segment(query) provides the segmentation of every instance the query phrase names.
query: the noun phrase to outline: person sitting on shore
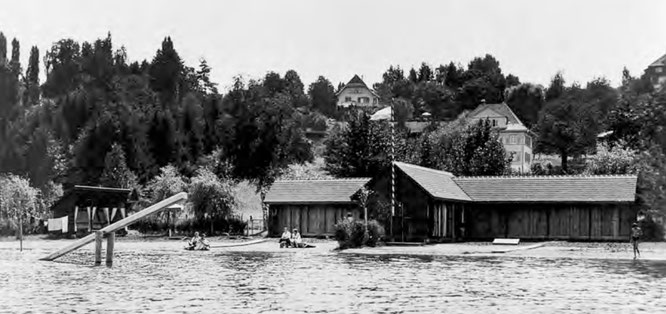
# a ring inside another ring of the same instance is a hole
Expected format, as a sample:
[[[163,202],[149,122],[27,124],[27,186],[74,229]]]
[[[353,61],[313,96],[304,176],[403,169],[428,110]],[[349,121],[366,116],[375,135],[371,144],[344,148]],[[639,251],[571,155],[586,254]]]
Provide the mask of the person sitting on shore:
[[[292,236],[287,227],[284,227],[284,230],[279,241],[280,245],[280,248],[284,247],[288,247],[291,246],[291,238]]]
[[[198,244],[200,240],[200,237],[198,232],[195,232],[193,237],[192,238],[188,243],[188,249],[193,250],[191,249],[195,249]]]
[[[631,230],[631,242],[633,247],[634,259],[636,259],[638,254],[638,257],[640,257],[640,253],[638,244],[641,234],[642,236],[642,231],[640,227],[639,227],[637,223],[633,223]]]
[[[291,240],[293,244],[293,246],[297,248],[302,247],[302,239],[300,234],[297,229],[293,229]]]
[[[205,237],[206,235],[204,234],[206,233],[202,234],[200,239],[199,241],[199,245],[198,249],[201,250],[206,250],[210,249],[210,244],[206,238]]]

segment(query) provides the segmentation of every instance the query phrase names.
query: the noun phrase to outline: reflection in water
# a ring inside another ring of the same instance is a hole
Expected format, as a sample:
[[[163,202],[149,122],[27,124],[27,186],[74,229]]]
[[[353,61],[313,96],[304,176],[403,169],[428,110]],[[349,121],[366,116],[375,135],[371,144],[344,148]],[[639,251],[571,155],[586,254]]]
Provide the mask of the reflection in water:
[[[77,252],[60,263],[37,262],[14,251],[0,252],[0,298],[4,306],[0,310],[11,312],[23,311],[44,312],[76,311],[173,312],[259,313],[266,312],[309,313],[454,313],[458,312],[549,313],[555,312],[584,313],[632,312],[642,310],[652,313],[662,311],[666,306],[663,289],[666,285],[666,262],[490,257],[369,256],[301,251],[273,253],[227,252],[198,252],[190,255],[168,250],[149,253],[138,250],[119,253],[117,260],[123,261],[112,268],[91,267],[90,252]]]

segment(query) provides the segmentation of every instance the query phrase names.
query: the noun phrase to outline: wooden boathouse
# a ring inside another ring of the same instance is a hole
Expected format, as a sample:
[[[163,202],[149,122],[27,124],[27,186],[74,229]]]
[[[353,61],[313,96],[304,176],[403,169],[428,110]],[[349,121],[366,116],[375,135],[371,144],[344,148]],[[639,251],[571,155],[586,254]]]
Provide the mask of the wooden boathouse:
[[[89,186],[75,185],[66,192],[51,208],[52,214],[54,218],[49,220],[49,231],[70,234],[89,233],[95,230],[98,230],[126,217],[130,202],[130,198],[131,190],[127,189]]]
[[[268,225],[269,236],[280,236],[286,226],[290,231],[295,228],[304,236],[330,236],[334,234],[334,224],[350,215],[355,219],[360,218],[362,214],[358,205],[352,200],[352,196],[365,184],[371,179],[367,178],[355,178],[353,179],[311,180],[290,180],[276,181],[266,195],[264,203],[269,206]]]
[[[631,225],[635,221],[638,210],[635,196],[637,177],[633,175],[589,176],[526,176],[504,177],[455,177],[450,173],[400,162],[396,162],[396,211],[393,217],[393,233],[389,235],[392,239],[404,241],[422,241],[427,239],[436,241],[485,240],[496,238],[518,238],[526,240],[558,239],[563,240],[629,240]],[[369,185],[379,197],[385,200],[389,197],[389,180],[386,176],[373,180]]]

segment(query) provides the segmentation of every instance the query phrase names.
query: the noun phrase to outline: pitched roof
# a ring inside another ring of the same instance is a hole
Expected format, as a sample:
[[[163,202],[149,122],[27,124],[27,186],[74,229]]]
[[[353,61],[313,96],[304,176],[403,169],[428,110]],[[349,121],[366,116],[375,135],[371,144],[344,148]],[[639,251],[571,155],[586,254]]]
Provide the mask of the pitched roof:
[[[339,90],[335,95],[339,95],[344,89],[349,88],[355,87],[359,88],[365,88],[369,90],[372,94],[378,97],[377,93],[372,89],[368,87],[364,81],[356,74],[355,74],[350,81]]]
[[[475,110],[470,113],[470,117],[474,117],[483,111],[489,109],[493,111],[502,116],[507,117],[509,123],[518,124],[522,125],[522,123],[519,119],[509,107],[504,103],[497,103],[495,104],[482,104],[478,106]]]
[[[348,83],[347,85],[361,85],[365,87],[367,87],[367,86],[364,82],[359,76],[355,74],[352,78]]]
[[[353,203],[350,197],[371,179],[367,178],[351,178],[348,179],[310,180],[288,180],[276,181],[266,195],[264,202],[270,204],[300,204],[327,203]]]
[[[665,66],[666,64],[666,54],[661,57],[648,66],[649,67],[661,66]]]
[[[637,179],[635,175],[613,175],[611,176],[547,176],[525,177],[461,177],[453,179],[473,201],[484,202],[558,202],[562,203],[571,202],[634,202]]]
[[[435,198],[449,200],[471,201],[470,197],[453,181],[454,176],[451,173],[419,166],[400,162],[395,162],[395,166],[411,178],[429,194]]]

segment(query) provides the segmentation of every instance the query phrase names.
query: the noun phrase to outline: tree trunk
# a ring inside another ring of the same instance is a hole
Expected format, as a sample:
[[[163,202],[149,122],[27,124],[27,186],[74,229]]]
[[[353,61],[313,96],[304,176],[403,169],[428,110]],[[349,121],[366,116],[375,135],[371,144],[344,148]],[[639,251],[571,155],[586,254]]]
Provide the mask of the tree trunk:
[[[214,231],[214,225],[213,227],[214,222],[212,218],[211,217],[210,232],[210,236],[212,236]]]
[[[567,173],[568,169],[567,163],[568,157],[568,156],[567,152],[563,150],[560,154],[561,156],[561,164],[562,172]]]

